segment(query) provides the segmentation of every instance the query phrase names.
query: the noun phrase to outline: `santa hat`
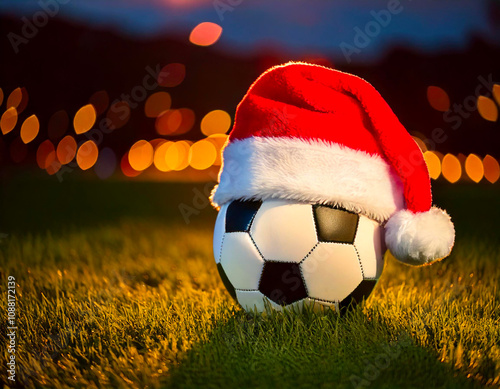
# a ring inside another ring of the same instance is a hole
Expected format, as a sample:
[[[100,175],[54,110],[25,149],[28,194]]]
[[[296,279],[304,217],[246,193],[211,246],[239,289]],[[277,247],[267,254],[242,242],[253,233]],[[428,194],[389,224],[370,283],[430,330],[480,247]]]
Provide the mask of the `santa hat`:
[[[311,203],[332,204],[366,216],[384,224],[386,245],[399,261],[414,265],[426,264],[449,255],[454,243],[454,227],[447,213],[432,205],[430,179],[422,153],[418,146],[374,87],[359,77],[324,67],[303,63],[288,63],[268,70],[255,81],[237,108],[234,126],[223,152],[223,165],[219,174],[219,183],[212,192],[211,201],[217,207],[236,199],[260,199],[279,198]]]

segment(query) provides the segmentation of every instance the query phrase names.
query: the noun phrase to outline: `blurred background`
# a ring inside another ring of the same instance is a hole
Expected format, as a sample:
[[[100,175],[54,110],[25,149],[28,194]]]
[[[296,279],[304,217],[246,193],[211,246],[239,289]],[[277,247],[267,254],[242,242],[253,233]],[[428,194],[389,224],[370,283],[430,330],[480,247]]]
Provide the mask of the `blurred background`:
[[[308,61],[360,75],[377,88],[424,151],[432,179],[445,185],[460,183],[483,186],[495,184],[499,180],[500,136],[498,114],[500,99],[500,3],[492,0],[476,1],[348,1],[146,0],[3,0],[0,4],[0,151],[1,174],[4,185],[35,177],[50,185],[82,179],[92,181],[215,181],[220,164],[220,152],[233,122],[236,106],[257,76],[271,66],[293,60]],[[25,189],[37,191],[42,184]]]

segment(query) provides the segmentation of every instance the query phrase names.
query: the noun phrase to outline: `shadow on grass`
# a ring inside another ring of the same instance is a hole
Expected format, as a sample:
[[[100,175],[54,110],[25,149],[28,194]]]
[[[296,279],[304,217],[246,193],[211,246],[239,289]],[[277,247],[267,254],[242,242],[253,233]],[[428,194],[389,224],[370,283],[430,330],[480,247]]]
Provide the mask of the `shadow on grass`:
[[[263,316],[249,315],[237,310],[227,322],[216,325],[208,339],[197,344],[187,352],[182,362],[170,371],[169,379],[163,387],[180,388],[212,387],[217,388],[266,388],[289,387],[350,388],[408,388],[412,387],[471,388],[482,386],[450,366],[441,362],[435,353],[417,344],[410,334],[403,332],[396,333],[385,324],[382,317],[368,319],[358,307],[354,312],[340,318],[335,312],[319,313],[307,312],[302,314],[290,313],[280,313]]]

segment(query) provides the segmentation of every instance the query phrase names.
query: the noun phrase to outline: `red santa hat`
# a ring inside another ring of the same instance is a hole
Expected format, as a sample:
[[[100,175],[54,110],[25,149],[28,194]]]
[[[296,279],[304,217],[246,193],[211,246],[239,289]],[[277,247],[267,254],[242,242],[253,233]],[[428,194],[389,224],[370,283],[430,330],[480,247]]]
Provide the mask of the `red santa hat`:
[[[266,70],[253,84],[237,108],[234,126],[223,152],[223,165],[219,174],[219,183],[212,192],[211,201],[215,207],[236,199],[260,199],[279,198],[311,203],[331,204],[365,215],[385,225],[385,238],[387,246],[395,257],[403,262],[414,265],[426,264],[449,255],[454,243],[454,227],[447,213],[432,205],[430,178],[422,153],[418,146],[374,87],[359,77],[324,67],[303,63],[289,63]]]

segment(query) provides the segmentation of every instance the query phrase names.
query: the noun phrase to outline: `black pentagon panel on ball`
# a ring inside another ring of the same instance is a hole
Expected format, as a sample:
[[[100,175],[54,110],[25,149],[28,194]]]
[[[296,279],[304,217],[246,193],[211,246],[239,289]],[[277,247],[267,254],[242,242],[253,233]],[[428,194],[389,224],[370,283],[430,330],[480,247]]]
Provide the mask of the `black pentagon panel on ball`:
[[[278,262],[267,261],[264,266],[259,286],[259,290],[272,301],[280,305],[287,305],[307,297],[307,291],[302,277],[300,271],[300,266],[298,263]]]
[[[368,297],[374,288],[378,280],[364,280],[360,282],[360,283],[352,293],[339,303],[339,309],[341,313],[344,313],[355,308],[358,302],[359,303],[364,299],[368,298]]]
[[[226,232],[245,232],[249,231],[252,222],[258,210],[262,203],[261,201],[251,201],[235,200],[230,203],[227,209],[226,216]]]
[[[314,205],[313,210],[314,218],[319,242],[345,243],[352,244],[355,239],[359,218],[358,214],[339,208],[323,205]]]
[[[221,279],[224,285],[231,296],[237,301],[237,297],[236,294],[235,289],[229,280],[221,264],[219,263],[216,265]]]

